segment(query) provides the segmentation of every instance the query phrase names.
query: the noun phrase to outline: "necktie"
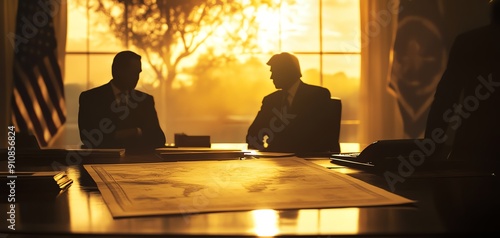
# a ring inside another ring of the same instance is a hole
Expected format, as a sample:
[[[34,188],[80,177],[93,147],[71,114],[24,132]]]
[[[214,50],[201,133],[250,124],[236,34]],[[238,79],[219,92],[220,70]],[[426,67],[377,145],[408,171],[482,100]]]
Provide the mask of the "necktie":
[[[283,97],[283,106],[290,107],[291,107],[293,99],[292,93],[291,95],[289,92],[285,91],[282,93],[284,94]]]
[[[289,93],[287,91],[283,91],[283,95],[282,102],[283,107],[288,107],[289,105],[289,99],[288,101]]]

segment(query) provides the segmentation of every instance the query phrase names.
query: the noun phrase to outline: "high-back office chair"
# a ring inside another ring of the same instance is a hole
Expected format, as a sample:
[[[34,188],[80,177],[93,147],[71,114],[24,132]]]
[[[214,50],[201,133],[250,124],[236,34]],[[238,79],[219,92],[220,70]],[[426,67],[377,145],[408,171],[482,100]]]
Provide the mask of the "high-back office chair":
[[[330,101],[330,104],[331,110],[328,112],[332,113],[330,115],[331,120],[330,135],[331,135],[330,139],[331,151],[334,152],[341,152],[340,147],[339,136],[340,138],[341,117],[342,113],[342,106],[341,99],[336,97],[332,97]]]

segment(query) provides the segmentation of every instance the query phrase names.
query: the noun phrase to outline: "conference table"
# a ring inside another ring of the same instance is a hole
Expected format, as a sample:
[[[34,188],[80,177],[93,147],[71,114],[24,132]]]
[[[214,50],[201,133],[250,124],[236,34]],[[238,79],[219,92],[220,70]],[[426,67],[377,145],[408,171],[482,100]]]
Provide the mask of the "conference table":
[[[488,171],[473,171],[467,168],[442,168],[438,171],[415,171],[411,176],[401,177],[396,182],[383,173],[345,165],[331,163],[328,155],[314,155],[301,158],[331,170],[354,178],[412,200],[417,203],[402,205],[309,209],[267,209],[244,211],[232,211],[177,215],[164,215],[128,218],[113,218],[97,186],[82,166],[87,163],[94,163],[99,160],[84,160],[64,167],[67,175],[73,182],[67,189],[56,194],[37,189],[37,193],[26,195],[18,194],[15,206],[15,231],[9,228],[8,216],[11,204],[6,197],[0,199],[0,237],[67,237],[71,235],[86,237],[143,237],[147,236],[170,237],[287,237],[404,236],[435,236],[465,234],[500,233],[500,181],[497,175]],[[28,171],[53,170],[54,158],[34,163],[17,159],[16,164],[18,170]],[[157,162],[162,160],[157,152],[154,156],[124,155],[112,163]],[[7,161],[0,160],[1,172],[7,168]],[[235,151],[214,149],[211,153],[226,153]],[[111,160],[100,160],[107,164]]]

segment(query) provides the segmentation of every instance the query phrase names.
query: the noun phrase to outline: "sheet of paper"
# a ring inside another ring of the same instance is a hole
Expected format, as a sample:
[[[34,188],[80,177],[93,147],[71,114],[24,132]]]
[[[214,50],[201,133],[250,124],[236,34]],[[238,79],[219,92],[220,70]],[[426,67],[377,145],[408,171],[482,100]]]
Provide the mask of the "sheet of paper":
[[[312,208],[350,207],[405,204],[415,202],[404,198],[343,174],[335,172],[300,158],[282,158],[278,159],[266,159],[210,161],[118,164],[102,164],[84,165],[96,183],[114,218],[122,217],[170,214],[188,214],[205,212],[235,211],[261,209],[289,209]]]

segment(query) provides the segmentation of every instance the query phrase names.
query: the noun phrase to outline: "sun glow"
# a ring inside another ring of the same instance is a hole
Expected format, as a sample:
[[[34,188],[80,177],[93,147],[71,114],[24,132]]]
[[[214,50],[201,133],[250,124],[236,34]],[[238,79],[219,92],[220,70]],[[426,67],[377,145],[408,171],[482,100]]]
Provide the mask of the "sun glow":
[[[279,36],[279,20],[280,22],[279,13],[275,10],[263,7],[260,7],[256,13],[256,20],[259,28],[257,38],[257,42],[262,52],[269,52],[276,51],[277,46],[277,40]]]

